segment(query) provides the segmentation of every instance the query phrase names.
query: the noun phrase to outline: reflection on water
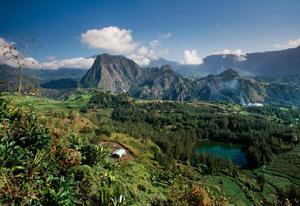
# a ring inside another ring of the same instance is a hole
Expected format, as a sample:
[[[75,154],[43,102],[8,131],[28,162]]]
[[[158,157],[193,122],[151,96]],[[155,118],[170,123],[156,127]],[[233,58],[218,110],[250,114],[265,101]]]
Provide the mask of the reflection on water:
[[[226,159],[230,159],[236,164],[242,166],[246,165],[247,163],[246,155],[245,154],[241,147],[242,146],[230,144],[217,142],[206,140],[204,141],[202,141],[196,151],[199,154],[209,153],[222,157]]]

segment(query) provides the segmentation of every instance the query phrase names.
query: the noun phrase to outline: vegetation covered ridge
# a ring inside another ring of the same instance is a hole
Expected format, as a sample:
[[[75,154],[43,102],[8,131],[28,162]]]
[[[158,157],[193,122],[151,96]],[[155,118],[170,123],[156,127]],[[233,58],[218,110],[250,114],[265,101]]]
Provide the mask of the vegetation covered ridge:
[[[299,175],[291,171],[298,171],[300,162],[299,153],[299,112],[298,108],[260,107],[250,108],[228,103],[155,101],[139,100],[123,95],[116,95],[92,90],[88,93],[79,91],[68,96],[63,100],[53,100],[5,93],[0,101],[0,148],[1,168],[0,201],[2,205],[166,205],[227,205],[231,204],[242,205],[281,205],[288,204],[297,205],[299,200]],[[213,154],[197,154],[196,150],[203,139],[242,145],[249,164],[241,168],[232,161]],[[125,148],[128,152],[124,157],[117,159],[110,157],[115,147]],[[282,161],[289,160],[286,165],[289,169],[280,167]]]

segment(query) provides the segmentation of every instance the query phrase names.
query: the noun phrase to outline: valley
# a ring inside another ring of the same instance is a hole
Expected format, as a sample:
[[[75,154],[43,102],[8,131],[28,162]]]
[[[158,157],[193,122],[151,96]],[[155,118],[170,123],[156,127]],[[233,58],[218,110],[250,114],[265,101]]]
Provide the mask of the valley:
[[[26,70],[24,81],[24,90],[22,94],[13,92],[18,86],[18,73],[16,69],[5,65],[0,67],[5,75],[2,84],[0,125],[2,129],[0,133],[0,157],[3,161],[0,200],[4,205],[18,204],[43,204],[51,202],[58,205],[75,205],[84,202],[88,205],[142,205],[146,204],[157,205],[273,205],[298,204],[300,183],[300,177],[297,172],[300,168],[299,147],[300,125],[300,92],[296,77],[251,77],[242,75],[234,69],[228,69],[216,75],[212,74],[201,78],[192,78],[180,75],[169,65],[158,67],[142,67],[126,57],[119,55],[102,54],[97,56],[91,68],[87,71],[67,69],[61,69],[56,71],[42,70]],[[125,150],[125,155],[119,158],[112,158],[112,153],[119,149]]]
[[[204,204],[224,205],[228,204],[245,205],[276,204],[288,198],[296,198],[291,191],[297,191],[300,179],[297,172],[300,168],[299,147],[299,110],[287,107],[278,110],[274,107],[245,107],[234,104],[211,102],[189,102],[145,100],[134,99],[128,96],[106,93],[96,90],[78,90],[63,100],[54,100],[29,96],[23,96],[6,93],[2,94],[1,107],[7,105],[10,109],[1,111],[2,136],[9,132],[9,124],[17,124],[16,120],[10,122],[2,118],[12,118],[20,110],[25,116],[21,115],[20,121],[33,113],[37,115],[35,126],[49,129],[50,145],[57,141],[55,150],[51,149],[48,154],[43,157],[32,175],[40,181],[38,188],[34,194],[39,196],[39,200],[54,201],[54,193],[49,197],[41,195],[47,192],[47,187],[42,186],[44,181],[49,182],[48,175],[63,175],[71,181],[75,181],[72,186],[64,187],[51,183],[48,188],[58,192],[56,201],[64,201],[58,190],[75,194],[72,201],[82,201],[83,195],[92,197],[86,201],[102,201],[107,205],[111,198],[117,200],[123,196],[122,204],[133,204],[142,205],[150,202],[155,205]],[[201,142],[206,140],[235,144],[243,145],[248,164],[239,166],[232,158],[227,159],[212,153],[197,153],[201,146]],[[20,180],[19,176],[28,175],[27,170],[30,165],[29,161],[13,174],[5,173],[6,181],[13,181],[10,187],[5,183],[1,186],[6,202],[25,201],[8,196],[12,184],[36,184],[35,180]],[[111,148],[107,142],[125,147],[129,156],[116,160],[110,158]],[[81,190],[79,184],[90,184],[107,185],[101,190],[89,191]],[[58,158],[63,164],[42,169],[53,158]],[[47,147],[38,144],[40,140],[29,140],[42,151],[48,151]],[[21,147],[20,152],[29,147],[18,141],[10,144]],[[9,140],[1,138],[3,156],[8,151],[4,143]],[[8,163],[9,157],[4,168],[17,167],[17,163]],[[100,174],[96,184],[93,174]],[[29,159],[38,157],[28,155]],[[83,176],[75,178],[80,172]],[[286,167],[281,167],[283,160]],[[45,170],[42,176],[40,170]],[[3,111],[11,112],[6,115]],[[291,124],[296,126],[286,127]],[[39,201],[32,198],[33,202]],[[292,111],[293,116],[288,115]],[[25,190],[23,194],[30,192]]]

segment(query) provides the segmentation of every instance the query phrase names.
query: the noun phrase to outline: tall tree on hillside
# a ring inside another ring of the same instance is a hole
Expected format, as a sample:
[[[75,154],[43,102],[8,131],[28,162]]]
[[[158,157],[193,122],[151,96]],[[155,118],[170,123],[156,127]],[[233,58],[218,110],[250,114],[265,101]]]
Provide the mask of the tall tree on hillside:
[[[2,84],[6,81],[0,80],[0,87],[1,85]],[[2,92],[0,90],[0,96]]]
[[[5,62],[11,65],[16,66],[19,70],[18,92],[21,93],[22,89],[23,79],[23,74],[24,68],[30,64],[34,64],[35,62],[33,58],[27,57],[27,56],[30,51],[30,50],[34,49],[35,41],[34,39],[30,38],[21,38],[17,43],[13,42],[6,43],[2,48],[2,53],[5,59]]]

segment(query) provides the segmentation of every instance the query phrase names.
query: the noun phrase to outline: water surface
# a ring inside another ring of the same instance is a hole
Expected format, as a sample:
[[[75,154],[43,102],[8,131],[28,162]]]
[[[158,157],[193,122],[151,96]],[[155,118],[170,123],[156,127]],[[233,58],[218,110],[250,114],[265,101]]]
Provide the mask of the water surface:
[[[246,156],[244,151],[243,151],[241,146],[232,144],[218,142],[207,140],[203,140],[199,145],[199,146],[196,151],[198,154],[202,154],[209,153],[219,156],[225,159],[231,159],[234,163],[238,165],[243,166],[247,164],[247,161]]]

